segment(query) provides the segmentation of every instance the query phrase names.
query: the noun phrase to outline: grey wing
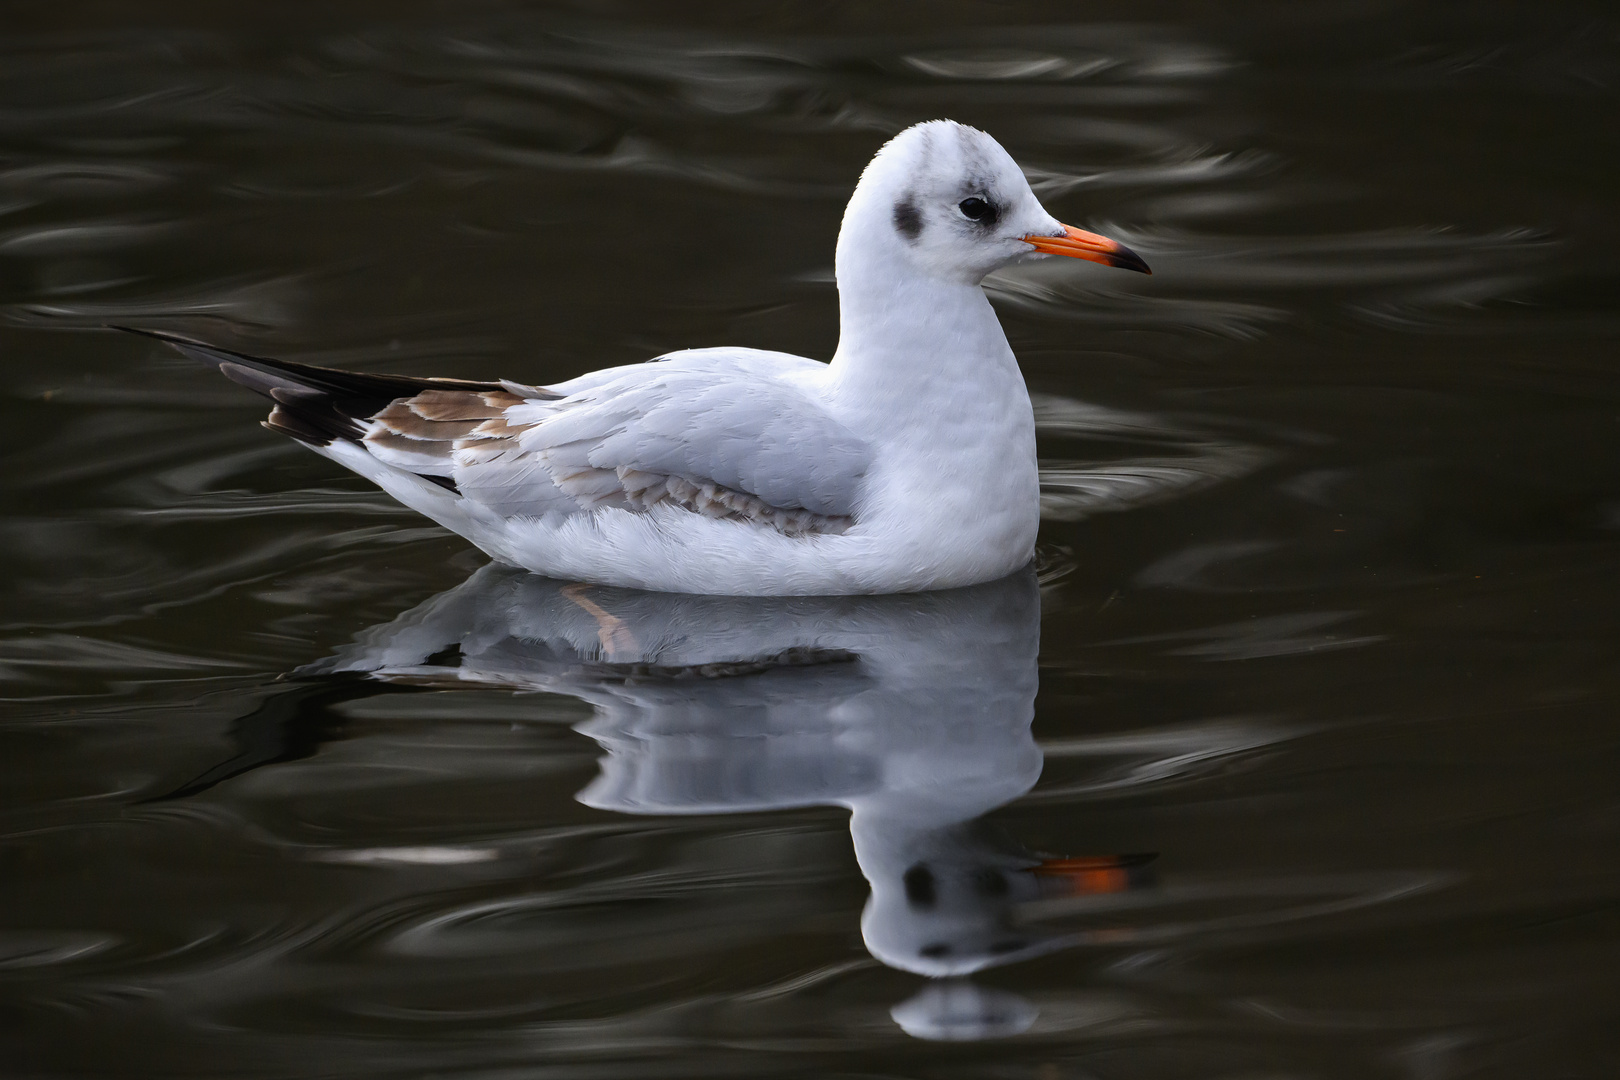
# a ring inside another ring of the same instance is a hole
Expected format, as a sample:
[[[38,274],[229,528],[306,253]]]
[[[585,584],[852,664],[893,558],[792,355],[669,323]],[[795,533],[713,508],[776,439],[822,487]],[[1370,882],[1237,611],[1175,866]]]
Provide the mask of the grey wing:
[[[476,392],[443,391],[434,389],[396,400],[368,419],[361,445],[382,462],[440,482],[470,502],[501,516],[578,513],[580,503],[556,485],[540,459],[523,451],[516,438],[527,426],[510,424],[507,417],[514,409],[533,406],[546,399],[505,390]]]
[[[845,531],[853,522],[871,449],[808,396],[787,383],[737,371],[689,370],[674,364],[632,368],[621,378],[558,401],[527,401],[480,425],[455,442],[453,479],[464,495],[512,511],[535,514],[564,509],[560,495],[582,511],[605,505],[643,511],[664,503],[709,516],[742,520],[791,534]]]
[[[247,355],[160,332],[134,330],[172,345],[276,402],[266,425],[319,449],[341,442],[358,444],[380,463],[438,485],[476,507],[500,515],[565,516],[608,504],[640,511],[667,504],[710,516],[738,519],[790,533],[842,531],[853,522],[870,449],[794,384],[823,375],[822,366],[804,358],[747,349],[709,349],[670,354],[663,362],[595,372],[550,389],[501,380],[486,382],[354,373]]]

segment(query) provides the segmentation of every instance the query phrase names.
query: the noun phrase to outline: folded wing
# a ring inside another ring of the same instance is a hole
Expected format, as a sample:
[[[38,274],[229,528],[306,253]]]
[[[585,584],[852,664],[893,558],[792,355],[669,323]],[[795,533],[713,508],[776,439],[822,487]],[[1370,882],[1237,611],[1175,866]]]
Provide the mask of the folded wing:
[[[550,401],[500,391],[430,391],[394,402],[377,414],[363,442],[374,455],[401,468],[448,477],[462,495],[502,515],[571,514],[609,507],[645,512],[665,505],[712,517],[742,521],[794,535],[843,532],[853,523],[862,482],[871,460],[870,448],[791,382],[771,377],[769,363],[737,364],[739,349],[718,357],[708,351],[681,359],[621,369],[568,396]]]
[[[659,362],[596,372],[556,387],[354,373],[241,354],[162,332],[135,331],[167,342],[276,402],[266,426],[327,452],[336,441],[359,445],[380,463],[431,482],[481,512],[506,516],[567,516],[609,507],[641,512],[667,507],[777,530],[790,535],[843,532],[853,524],[872,451],[799,386],[825,370],[806,358],[746,349],[706,349],[673,354]]]

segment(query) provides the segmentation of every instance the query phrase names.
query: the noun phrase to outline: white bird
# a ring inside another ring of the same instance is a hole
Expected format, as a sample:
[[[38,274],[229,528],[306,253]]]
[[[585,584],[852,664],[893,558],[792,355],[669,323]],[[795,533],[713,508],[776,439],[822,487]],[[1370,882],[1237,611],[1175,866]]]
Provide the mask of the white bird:
[[[996,268],[1058,254],[1149,273],[1142,259],[1114,241],[1064,225],[1043,210],[1018,166],[996,140],[971,127],[942,119],[912,126],[885,144],[865,169],[843,216],[836,252],[841,337],[831,362],[748,348],[723,347],[672,352],[651,363],[607,369],[549,386],[359,374],[245,356],[166,334],[154,334],[277,402],[266,424],[368,478],[401,502],[466,538],[497,560],[555,577],[672,592],[767,595],[909,592],[967,585],[1003,577],[1031,560],[1040,518],[1034,420],[1023,376],[980,282]]]
[[[761,598],[694,596],[598,588],[486,565],[461,584],[364,633],[333,656],[300,670],[302,678],[345,674],[436,689],[498,687],[573,696],[594,706],[594,718],[575,727],[602,746],[598,775],[575,798],[593,808],[637,815],[712,815],[831,805],[847,807],[856,863],[872,889],[860,923],[870,953],[888,966],[934,978],[959,976],[1124,934],[1119,925],[1102,932],[1044,927],[1026,917],[1030,901],[1115,895],[1148,884],[1147,856],[1039,857],[977,820],[1031,790],[1042,772],[1043,754],[1031,731],[1039,679],[1040,593],[1032,568],[971,588],[922,595]],[[938,989],[894,1014],[910,1032],[953,1039],[992,1032],[982,992],[958,984]],[[1007,1019],[1031,1015],[1015,1006]]]

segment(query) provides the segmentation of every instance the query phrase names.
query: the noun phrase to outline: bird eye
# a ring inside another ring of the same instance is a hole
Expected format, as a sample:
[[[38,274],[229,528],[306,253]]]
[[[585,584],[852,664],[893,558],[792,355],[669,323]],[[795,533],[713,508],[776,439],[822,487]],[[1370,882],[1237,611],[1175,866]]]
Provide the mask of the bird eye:
[[[987,201],[978,197],[970,197],[959,203],[959,209],[964,216],[975,221],[981,220],[990,214],[991,207]]]

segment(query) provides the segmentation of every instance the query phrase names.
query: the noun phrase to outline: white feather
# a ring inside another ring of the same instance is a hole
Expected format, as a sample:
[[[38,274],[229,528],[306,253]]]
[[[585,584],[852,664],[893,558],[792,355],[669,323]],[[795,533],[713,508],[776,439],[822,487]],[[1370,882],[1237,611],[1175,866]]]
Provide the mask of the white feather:
[[[901,132],[869,164],[846,210],[836,252],[842,338],[831,363],[749,349],[705,349],[672,354],[655,363],[598,371],[543,390],[511,386],[526,398],[455,443],[367,444],[365,469],[349,450],[331,454],[500,559],[549,575],[658,590],[722,594],[812,594],[910,591],[966,585],[1003,576],[1030,560],[1040,517],[1033,416],[1021,372],[979,283],[992,269],[1037,255],[1021,236],[1060,233],[1063,227],[1042,209],[1014,161],[987,135],[945,120]],[[444,474],[447,453],[459,496],[419,479],[391,480],[400,469]],[[957,207],[971,193],[998,207],[992,223],[969,221]]]

